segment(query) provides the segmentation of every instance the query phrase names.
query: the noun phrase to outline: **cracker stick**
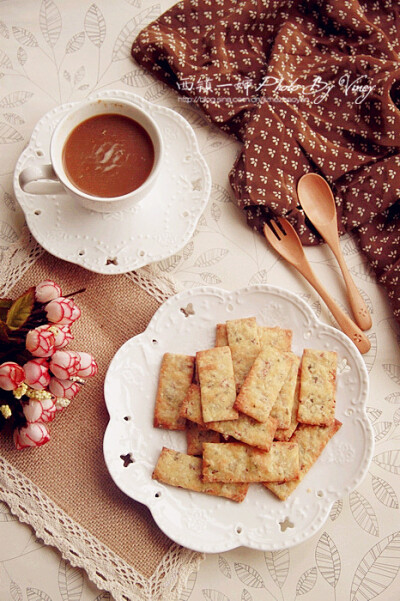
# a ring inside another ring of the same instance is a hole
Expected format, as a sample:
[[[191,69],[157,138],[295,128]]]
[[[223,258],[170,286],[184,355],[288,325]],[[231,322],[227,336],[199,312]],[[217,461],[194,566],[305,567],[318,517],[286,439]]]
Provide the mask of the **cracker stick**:
[[[331,438],[338,431],[342,425],[340,421],[335,420],[334,423],[326,427],[305,425],[300,424],[289,441],[298,443],[300,464],[300,471],[299,478],[290,482],[278,483],[265,483],[263,484],[281,500],[286,500],[298,485],[316,461]]]
[[[199,426],[199,425],[192,422],[188,422],[186,429],[187,453],[189,455],[196,455],[201,456],[203,448],[203,442],[218,443],[220,442],[220,435],[218,432],[210,430],[203,426]]]
[[[262,482],[267,481],[280,482],[297,478],[299,473],[299,457],[297,444],[290,442],[277,442],[273,443],[269,452],[264,451],[241,443],[203,443],[203,481],[214,482]]]
[[[300,390],[298,414],[298,422],[314,425],[330,425],[334,422],[336,395],[336,380],[337,356],[336,352],[311,349],[304,349],[301,363]]]
[[[292,331],[288,329],[284,329],[276,327],[259,326],[258,331],[261,348],[262,348],[271,344],[276,347],[283,351],[290,351],[292,342]]]
[[[180,416],[181,405],[187,393],[192,381],[195,357],[191,356],[167,353],[163,357],[160,372],[156,400],[154,416],[154,426],[160,428],[164,428],[172,430],[185,430],[185,419]]]
[[[230,347],[225,346],[197,352],[196,357],[200,386],[201,396],[202,414],[204,422],[234,419],[238,418],[238,413],[233,407],[236,396],[235,381]]]
[[[216,334],[215,345],[216,347],[223,346],[228,346],[228,341],[226,324],[217,324],[216,329]]]
[[[300,361],[300,358],[291,352],[291,356],[293,361],[287,377],[283,385],[271,410],[270,416],[278,420],[278,428],[282,429],[289,428],[291,421],[291,416],[295,395],[296,385],[298,378],[298,373]]]
[[[282,441],[289,441],[295,430],[298,424],[297,416],[299,401],[300,379],[300,374],[298,371],[297,378],[296,386],[295,388],[294,399],[291,411],[291,419],[290,424],[288,428],[282,429],[278,428],[275,433],[275,439]]]
[[[189,388],[188,392],[185,398],[182,403],[180,414],[183,418],[187,419],[199,425],[205,426],[202,415],[201,400],[200,387],[196,384],[192,383]]]
[[[164,483],[197,492],[224,497],[237,502],[243,501],[247,493],[248,488],[248,484],[238,483],[240,484],[208,483],[202,481],[202,459],[163,447],[152,476],[152,478]]]
[[[266,346],[259,354],[255,360],[251,369],[238,395],[234,405],[235,409],[248,415],[261,422],[268,419],[272,408],[274,404],[292,365],[292,359],[291,354],[282,352],[272,346]]]
[[[238,419],[220,422],[211,422],[207,423],[207,427],[220,433],[227,439],[229,436],[239,441],[266,451],[270,450],[277,427],[277,420],[273,418],[269,418],[266,422],[261,423],[246,415],[240,414]]]
[[[236,384],[236,390],[239,391],[251,367],[261,348],[258,335],[258,328],[255,317],[251,317],[233,320],[226,321],[226,328],[229,346],[231,350]]]

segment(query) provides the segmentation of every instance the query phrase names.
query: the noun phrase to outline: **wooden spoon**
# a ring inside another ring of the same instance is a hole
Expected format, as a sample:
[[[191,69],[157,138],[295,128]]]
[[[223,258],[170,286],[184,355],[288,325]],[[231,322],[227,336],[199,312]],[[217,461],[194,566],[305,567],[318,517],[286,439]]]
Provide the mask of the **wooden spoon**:
[[[324,239],[334,254],[341,269],[346,286],[350,305],[357,323],[361,329],[366,330],[370,329],[372,322],[368,309],[351,276],[343,256],[340,245],[337,224],[337,220],[336,207],[332,191],[326,180],[316,173],[308,173],[301,177],[298,183],[297,188],[298,197],[301,205],[307,217]]]
[[[268,224],[264,226],[264,234],[267,240],[276,251],[299,271],[315,289],[324,301],[342,330],[352,341],[361,353],[363,354],[369,351],[371,347],[371,342],[364,333],[340,307],[330,296],[315,275],[306,257],[300,240],[295,230],[287,220],[283,218],[277,218],[276,221],[271,220]]]

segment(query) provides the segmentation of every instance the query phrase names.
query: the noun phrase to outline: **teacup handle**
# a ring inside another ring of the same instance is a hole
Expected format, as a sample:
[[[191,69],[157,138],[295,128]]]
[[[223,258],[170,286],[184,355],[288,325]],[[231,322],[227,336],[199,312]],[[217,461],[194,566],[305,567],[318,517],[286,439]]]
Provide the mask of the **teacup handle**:
[[[51,164],[44,164],[26,167],[19,175],[19,185],[23,191],[32,194],[60,194],[66,191],[57,176]]]

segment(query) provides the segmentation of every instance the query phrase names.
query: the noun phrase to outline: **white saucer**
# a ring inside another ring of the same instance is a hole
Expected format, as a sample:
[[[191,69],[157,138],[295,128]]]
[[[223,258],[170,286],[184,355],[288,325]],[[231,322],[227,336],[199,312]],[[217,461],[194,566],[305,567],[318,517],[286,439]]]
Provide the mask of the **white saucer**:
[[[53,255],[98,273],[109,274],[125,273],[170,256],[182,249],[192,236],[198,221],[207,204],[211,187],[211,176],[207,165],[199,150],[194,132],[186,120],[173,110],[155,105],[134,94],[124,91],[108,90],[90,97],[120,97],[133,102],[141,107],[152,116],[159,126],[163,139],[165,149],[162,167],[157,182],[146,198],[128,210],[106,214],[87,210],[67,194],[30,194],[22,190],[19,184],[19,175],[24,168],[33,165],[49,163],[49,148],[51,135],[57,123],[75,103],[68,103],[49,111],[36,125],[28,146],[18,160],[14,175],[14,186],[16,197],[24,212],[28,226],[35,238],[43,248]]]

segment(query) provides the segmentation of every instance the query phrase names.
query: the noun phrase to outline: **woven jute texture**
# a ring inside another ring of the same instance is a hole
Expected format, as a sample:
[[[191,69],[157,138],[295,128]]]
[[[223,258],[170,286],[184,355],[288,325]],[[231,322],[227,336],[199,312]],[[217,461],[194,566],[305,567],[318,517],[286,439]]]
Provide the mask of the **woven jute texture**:
[[[74,338],[67,348],[91,352],[98,362],[99,372],[94,378],[88,379],[69,407],[50,424],[51,441],[43,447],[16,451],[10,437],[0,436],[0,452],[4,458],[33,482],[55,503],[80,525],[146,577],[150,577],[173,543],[158,529],[146,507],[130,499],[115,486],[109,475],[103,458],[102,443],[108,417],[104,401],[103,386],[106,370],[115,352],[128,339],[142,332],[159,306],[158,302],[136,284],[123,275],[111,276],[95,274],[73,265],[44,254],[26,273],[9,295],[13,299],[29,287],[49,277],[61,285],[63,294],[68,294],[85,287],[85,291],[73,298],[82,311],[82,317],[71,327]]]

